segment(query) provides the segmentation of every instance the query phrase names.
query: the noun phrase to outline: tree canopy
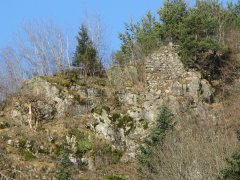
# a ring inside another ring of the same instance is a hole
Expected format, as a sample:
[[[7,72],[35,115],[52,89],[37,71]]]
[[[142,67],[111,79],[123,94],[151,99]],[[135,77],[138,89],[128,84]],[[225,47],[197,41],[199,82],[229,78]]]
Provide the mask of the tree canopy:
[[[157,13],[158,17],[153,16],[151,12],[148,12],[140,21],[135,23],[132,21],[125,25],[125,31],[119,35],[122,44],[120,49],[116,54],[117,61],[122,63],[133,62],[137,61],[146,56],[161,46],[170,43],[172,43],[178,47],[178,51],[182,61],[186,68],[196,68],[201,71],[204,76],[210,80],[220,76],[222,67],[229,66],[231,58],[228,58],[234,53],[234,48],[238,47],[237,42],[233,43],[237,46],[233,47],[231,39],[235,39],[232,34],[240,34],[240,1],[234,4],[232,3],[222,4],[217,0],[212,1],[204,0],[196,0],[195,5],[189,7],[185,0],[167,0]]]

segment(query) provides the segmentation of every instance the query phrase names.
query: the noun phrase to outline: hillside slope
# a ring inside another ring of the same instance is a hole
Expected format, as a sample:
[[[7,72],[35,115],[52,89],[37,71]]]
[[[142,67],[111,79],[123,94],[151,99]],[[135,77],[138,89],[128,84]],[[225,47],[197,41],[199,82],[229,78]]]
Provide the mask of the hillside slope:
[[[138,179],[137,170],[139,165],[136,161],[136,154],[140,145],[144,143],[146,139],[156,124],[156,120],[162,107],[167,106],[174,113],[175,130],[166,137],[166,143],[156,155],[156,161],[151,162],[157,167],[160,174],[154,175],[152,179],[182,179],[183,174],[186,179],[214,179],[219,171],[225,166],[225,160],[239,144],[234,131],[230,128],[225,128],[224,109],[223,102],[214,103],[214,89],[207,80],[203,79],[200,73],[194,70],[186,71],[173,47],[169,46],[164,46],[146,59],[145,63],[144,82],[140,83],[137,80],[139,71],[133,66],[119,67],[112,67],[108,72],[108,78],[88,77],[79,77],[77,70],[68,70],[51,77],[36,77],[24,82],[18,93],[9,97],[1,114],[0,121],[0,159],[0,177],[4,179],[10,177],[14,179],[113,179]],[[157,161],[160,158],[164,165]]]

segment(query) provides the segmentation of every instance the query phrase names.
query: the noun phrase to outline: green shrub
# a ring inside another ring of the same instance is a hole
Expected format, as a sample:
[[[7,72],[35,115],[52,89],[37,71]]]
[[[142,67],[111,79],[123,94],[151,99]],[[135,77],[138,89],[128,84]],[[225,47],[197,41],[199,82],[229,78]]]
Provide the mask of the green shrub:
[[[121,101],[120,101],[117,93],[115,93],[114,96],[113,102],[114,106],[119,108],[120,107],[123,105]]]
[[[126,179],[122,176],[114,175],[109,175],[111,176],[107,176],[103,179],[106,180],[124,180]]]
[[[228,166],[220,172],[220,175],[218,179],[229,180],[239,180],[240,178],[240,149],[238,150],[234,153],[233,154],[231,158],[226,160],[228,161],[227,162]]]
[[[108,162],[111,163],[118,163],[120,160],[123,154],[123,151],[115,149],[112,148],[111,145],[107,144],[108,143],[105,143],[97,145],[94,147],[94,156],[97,156],[103,159],[108,159]]]
[[[113,149],[111,153],[112,159],[112,163],[116,163],[120,161],[121,157],[122,157],[124,152],[120,150],[114,149],[114,151]]]
[[[68,76],[60,74],[59,74],[55,76],[42,77],[42,78],[50,83],[55,84],[59,87],[65,87],[69,88],[71,85],[71,81]]]
[[[137,157],[138,173],[141,179],[142,178],[146,176],[142,176],[144,171],[150,172],[151,173],[155,173],[156,171],[154,167],[152,166],[152,162],[154,158],[153,151],[155,147],[160,145],[164,143],[164,139],[168,132],[173,129],[174,125],[173,119],[174,117],[170,109],[165,106],[161,108],[160,114],[158,117],[156,121],[156,125],[153,129],[149,136],[145,139],[145,143],[139,147],[139,151],[136,157]]]
[[[124,130],[124,135],[128,135],[134,128],[135,130],[135,125],[134,120],[133,118],[127,115],[126,115],[122,117],[119,117],[116,121],[116,127],[119,128],[123,128]]]
[[[106,106],[102,106],[102,109],[107,110],[105,111],[109,114],[111,110],[110,107]]]
[[[62,145],[56,144],[54,151],[54,154],[57,156],[59,156],[64,149],[64,146]]]
[[[105,87],[107,85],[107,81],[104,79],[97,79],[94,83],[94,84]]]
[[[90,136],[89,135],[89,134],[82,132],[78,130],[73,130],[68,134],[75,136],[76,138],[76,140],[78,151],[80,154],[84,154],[89,151],[93,148],[93,141],[92,141]]]
[[[67,151],[63,150],[61,153],[61,158],[59,162],[59,164],[56,171],[56,179],[59,180],[67,180],[71,179],[71,166],[72,164],[70,160],[69,159],[69,153]]]
[[[148,122],[144,122],[143,124],[143,128],[144,130],[148,129]]]
[[[26,144],[26,140],[21,139],[20,141],[19,139],[19,148],[24,149],[25,149]]]
[[[120,118],[120,114],[116,113],[113,113],[112,116],[112,121],[114,122],[118,121],[116,120]]]
[[[25,160],[27,161],[31,160],[36,159],[36,156],[32,154],[34,153],[27,151],[25,151],[24,156]]]
[[[156,126],[152,131],[150,135],[151,144],[154,145],[158,143],[159,142],[163,141],[168,131],[173,129],[175,123],[173,122],[173,118],[174,116],[171,111],[168,107],[164,106],[161,110],[160,113],[159,117],[158,117],[156,122]]]
[[[0,122],[0,129],[3,129],[11,127],[9,126],[11,125],[7,122]]]
[[[32,152],[24,150],[21,149],[20,152],[22,156],[23,156],[25,161],[30,161],[36,159],[36,157]]]

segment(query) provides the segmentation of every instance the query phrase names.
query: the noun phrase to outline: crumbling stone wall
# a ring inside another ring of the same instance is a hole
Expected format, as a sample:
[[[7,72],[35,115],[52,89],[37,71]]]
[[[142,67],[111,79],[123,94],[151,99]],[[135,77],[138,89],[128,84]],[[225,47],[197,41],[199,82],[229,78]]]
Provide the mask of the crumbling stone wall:
[[[186,71],[178,55],[175,47],[171,46],[162,46],[160,50],[156,52],[149,56],[146,60],[146,65],[145,69],[146,73],[146,80],[148,92],[155,93],[157,92],[163,94],[161,95],[166,95],[183,96],[191,98],[196,102],[202,101],[203,100],[207,100],[209,103],[214,91],[214,90],[208,81],[202,78],[201,73],[194,70],[190,70]]]

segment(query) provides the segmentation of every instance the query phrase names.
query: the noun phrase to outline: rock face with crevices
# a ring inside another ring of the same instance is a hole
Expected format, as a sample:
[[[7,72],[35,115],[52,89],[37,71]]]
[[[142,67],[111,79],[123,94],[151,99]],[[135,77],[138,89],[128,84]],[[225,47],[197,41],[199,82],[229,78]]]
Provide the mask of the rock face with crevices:
[[[203,79],[200,73],[194,70],[190,70],[188,71],[184,70],[184,67],[176,51],[172,46],[166,46],[161,48],[158,52],[154,53],[147,58],[146,63],[146,79],[148,86],[148,91],[153,94],[159,91],[161,91],[162,94],[178,96],[188,96],[193,98],[195,102],[201,101],[204,99],[210,99],[214,92],[214,90],[211,86],[207,80]]]
[[[186,71],[175,49],[170,46],[164,46],[157,51],[145,59],[145,87],[137,90],[132,87],[136,80],[138,71],[134,66],[125,67],[124,69],[120,67],[114,67],[108,71],[108,82],[111,87],[100,89],[84,83],[77,83],[60,79],[60,81],[54,77],[49,78],[37,77],[31,79],[23,84],[20,93],[25,98],[24,101],[17,101],[11,107],[11,115],[15,122],[19,120],[23,122],[27,120],[28,116],[27,104],[31,103],[28,97],[33,97],[40,98],[35,102],[36,108],[41,114],[42,119],[49,119],[88,114],[89,118],[85,126],[99,137],[111,143],[113,147],[124,152],[122,157],[122,161],[134,161],[137,148],[149,134],[154,126],[162,106],[168,106],[173,112],[177,116],[184,118],[193,118],[201,115],[205,119],[217,119],[217,113],[210,108],[214,91],[207,79],[203,79],[200,73],[194,70]],[[117,100],[125,111],[120,112],[116,112],[114,108],[105,106],[112,95],[110,92],[119,82],[123,88],[114,94],[114,99]]]
[[[13,102],[11,109],[11,116],[14,120],[18,120],[22,122],[27,122],[29,110],[27,105],[31,104],[34,110],[39,112],[40,116],[46,119],[60,118],[68,116],[82,115],[90,111],[93,107],[99,103],[104,93],[96,88],[84,86],[73,84],[69,87],[60,86],[60,85],[54,82],[50,82],[42,77],[36,77],[24,82],[22,85],[18,95]]]
[[[174,113],[174,114],[183,117],[193,118],[205,114],[205,119],[214,119],[217,113],[215,112],[211,112],[210,108],[214,90],[206,79],[203,79],[200,73],[194,70],[186,71],[175,49],[170,46],[165,46],[146,58],[145,65],[146,88],[137,93],[130,88],[126,88],[119,93],[118,98],[121,103],[128,108],[126,115],[132,118],[134,126],[128,134],[124,134],[124,127],[120,127],[116,130],[114,129],[116,124],[111,121],[113,114],[104,110],[103,109],[103,114],[94,115],[97,121],[97,125],[92,129],[99,135],[109,140],[114,144],[120,144],[121,148],[126,150],[125,156],[123,158],[124,161],[134,160],[136,150],[140,142],[149,134],[150,130],[154,125],[161,107],[164,105],[168,106]],[[113,81],[114,77],[109,77]],[[202,113],[204,112],[208,112],[210,113]]]

